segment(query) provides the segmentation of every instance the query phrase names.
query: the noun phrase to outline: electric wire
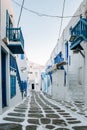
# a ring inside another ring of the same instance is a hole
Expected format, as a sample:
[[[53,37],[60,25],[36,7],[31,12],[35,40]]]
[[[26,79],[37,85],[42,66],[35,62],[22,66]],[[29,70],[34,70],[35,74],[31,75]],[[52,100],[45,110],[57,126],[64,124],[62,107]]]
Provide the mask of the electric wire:
[[[40,17],[44,17],[53,18],[69,18],[76,17],[80,17],[82,14],[71,16],[63,16],[51,15],[42,13],[32,10],[29,9],[24,6],[23,5],[23,9],[27,11]],[[20,4],[14,0],[12,0],[16,5],[21,6],[21,4]]]
[[[59,38],[57,39],[60,39],[61,31],[62,30],[63,18],[65,6],[65,0],[63,2],[63,3],[62,16],[60,25],[59,32]]]
[[[23,9],[24,3],[25,0],[23,0],[22,3],[20,13],[18,20],[17,27],[19,26],[20,21]]]

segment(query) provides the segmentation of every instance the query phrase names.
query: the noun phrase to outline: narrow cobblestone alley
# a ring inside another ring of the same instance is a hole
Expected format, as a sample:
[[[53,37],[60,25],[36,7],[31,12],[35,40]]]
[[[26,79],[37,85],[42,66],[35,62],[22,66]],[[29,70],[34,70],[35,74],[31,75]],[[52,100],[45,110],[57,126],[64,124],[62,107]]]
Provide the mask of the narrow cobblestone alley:
[[[0,130],[45,130],[49,129],[56,130],[87,130],[87,117],[85,113],[81,111],[80,110],[77,106],[80,106],[81,108],[82,103],[79,102],[74,104],[65,102],[58,102],[54,100],[53,100],[42,93],[36,93],[35,91],[31,91],[30,94],[30,96],[25,100],[14,108],[11,109],[3,114],[2,115],[0,118],[0,122],[1,122],[0,126]]]

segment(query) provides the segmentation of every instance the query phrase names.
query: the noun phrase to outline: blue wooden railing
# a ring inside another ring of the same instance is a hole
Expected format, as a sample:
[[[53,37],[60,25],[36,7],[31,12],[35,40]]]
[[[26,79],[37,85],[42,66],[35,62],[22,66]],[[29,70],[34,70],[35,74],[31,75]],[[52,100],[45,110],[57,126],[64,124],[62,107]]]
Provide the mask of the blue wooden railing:
[[[22,33],[21,28],[6,28],[6,36],[8,37],[9,41],[15,41],[13,42],[17,41],[20,41],[23,48],[24,48],[24,39]]]
[[[70,30],[71,34],[71,38],[70,39],[72,39],[72,37],[74,37],[73,41],[71,41],[71,44],[70,49],[72,49],[79,45],[83,40],[87,42],[87,18],[84,18],[80,17],[80,19],[77,23],[73,28],[71,26]]]
[[[54,59],[54,64],[59,63],[64,61],[64,58],[62,56],[62,52],[58,53],[58,54]]]
[[[83,40],[87,40],[87,18],[84,18],[80,17],[80,19],[76,25],[72,28],[71,29],[71,35],[76,35],[77,37],[81,36],[85,39]]]

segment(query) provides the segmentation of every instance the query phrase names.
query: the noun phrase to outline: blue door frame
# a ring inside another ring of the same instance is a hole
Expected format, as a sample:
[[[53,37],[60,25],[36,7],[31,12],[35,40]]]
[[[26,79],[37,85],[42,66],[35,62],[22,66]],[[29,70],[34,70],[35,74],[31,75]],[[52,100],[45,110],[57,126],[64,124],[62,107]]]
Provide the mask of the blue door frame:
[[[7,105],[6,98],[6,53],[2,51],[1,54],[1,71],[2,75],[1,73],[2,77],[2,107],[5,107]]]

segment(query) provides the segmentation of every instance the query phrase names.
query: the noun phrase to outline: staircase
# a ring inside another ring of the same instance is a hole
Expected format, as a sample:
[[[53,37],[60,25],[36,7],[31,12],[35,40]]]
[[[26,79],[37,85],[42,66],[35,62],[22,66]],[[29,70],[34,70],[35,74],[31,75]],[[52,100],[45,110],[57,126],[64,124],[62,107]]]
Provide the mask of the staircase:
[[[69,86],[73,86],[73,87],[77,86],[77,75],[75,74],[68,74],[68,76]]]
[[[68,87],[70,96],[73,100],[74,101],[83,101],[84,98],[83,85],[82,86],[78,84],[78,78],[76,74],[69,74],[68,77],[69,85],[69,89]]]

